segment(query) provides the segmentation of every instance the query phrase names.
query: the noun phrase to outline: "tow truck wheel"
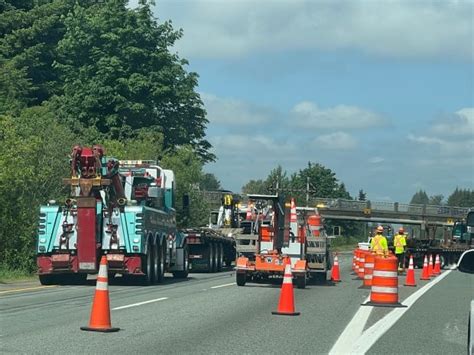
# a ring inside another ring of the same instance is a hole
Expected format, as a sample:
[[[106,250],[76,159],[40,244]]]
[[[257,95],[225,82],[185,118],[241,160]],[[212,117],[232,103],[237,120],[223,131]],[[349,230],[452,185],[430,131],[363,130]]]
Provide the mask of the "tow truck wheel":
[[[142,285],[146,286],[152,284],[153,280],[153,269],[152,250],[152,246],[148,241],[147,248],[147,253],[142,258],[142,271],[146,274],[142,277],[141,281]]]
[[[153,275],[153,284],[155,284],[159,283],[160,264],[160,256],[159,258],[160,248],[158,242],[157,243],[153,245],[152,252]]]
[[[246,280],[247,278],[245,273],[237,273],[236,276],[236,282],[238,286],[245,286]]]
[[[300,276],[297,276],[296,279],[296,284],[298,289],[304,289],[306,286],[306,276],[304,275]]]
[[[42,286],[43,285],[52,285],[56,284],[58,280],[57,281],[56,275],[48,274],[44,274],[46,275],[39,275],[39,280]]]
[[[162,283],[164,280],[165,269],[166,253],[166,242],[163,241],[161,245],[157,245],[158,251],[157,250],[158,262],[158,273],[156,279],[157,277],[157,283]]]

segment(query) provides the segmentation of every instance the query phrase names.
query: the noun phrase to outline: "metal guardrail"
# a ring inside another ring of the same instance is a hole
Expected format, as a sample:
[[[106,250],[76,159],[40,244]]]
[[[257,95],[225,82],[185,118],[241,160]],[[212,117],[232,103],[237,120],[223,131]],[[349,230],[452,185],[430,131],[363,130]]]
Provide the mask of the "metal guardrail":
[[[474,210],[474,208],[431,205],[408,204],[404,204],[396,202],[366,201],[359,201],[342,199],[320,198],[315,198],[316,208],[333,211],[360,211],[369,214],[376,212],[393,212],[413,215],[414,216],[427,216],[451,218],[464,218],[470,210]]]

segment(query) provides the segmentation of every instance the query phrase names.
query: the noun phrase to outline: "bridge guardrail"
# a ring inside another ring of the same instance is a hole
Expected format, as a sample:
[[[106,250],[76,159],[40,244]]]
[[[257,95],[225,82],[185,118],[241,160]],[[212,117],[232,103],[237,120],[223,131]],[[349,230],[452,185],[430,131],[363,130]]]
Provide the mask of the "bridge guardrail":
[[[442,206],[434,205],[406,204],[394,202],[378,201],[360,201],[334,198],[316,198],[315,201],[318,208],[329,210],[342,211],[362,211],[364,212],[369,210],[372,212],[393,212],[404,213],[416,216],[428,216],[452,218],[463,218],[471,208],[463,207]]]

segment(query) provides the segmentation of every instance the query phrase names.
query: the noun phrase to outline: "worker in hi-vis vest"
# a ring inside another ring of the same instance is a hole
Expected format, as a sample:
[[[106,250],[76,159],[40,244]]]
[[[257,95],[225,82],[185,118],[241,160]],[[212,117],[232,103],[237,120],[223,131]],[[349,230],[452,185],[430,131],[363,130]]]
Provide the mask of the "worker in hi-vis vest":
[[[388,254],[388,247],[387,240],[383,234],[383,228],[382,226],[378,226],[376,230],[376,234],[372,239],[370,243],[370,247],[371,251],[377,255],[382,256],[387,256]]]
[[[394,236],[394,240],[395,254],[398,260],[398,270],[399,272],[404,271],[405,267],[405,254],[406,240],[403,227],[401,227],[400,229],[399,227],[399,232]]]

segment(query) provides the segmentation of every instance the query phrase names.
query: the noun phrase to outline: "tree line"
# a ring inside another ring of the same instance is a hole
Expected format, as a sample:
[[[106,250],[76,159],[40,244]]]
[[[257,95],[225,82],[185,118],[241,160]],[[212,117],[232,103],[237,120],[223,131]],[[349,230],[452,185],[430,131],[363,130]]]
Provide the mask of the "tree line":
[[[430,196],[425,191],[421,189],[414,194],[410,202],[412,204],[421,204],[442,205],[464,207],[474,207],[474,190],[460,188],[456,187],[454,191],[450,194],[446,200],[445,200],[443,195],[439,194]]]

